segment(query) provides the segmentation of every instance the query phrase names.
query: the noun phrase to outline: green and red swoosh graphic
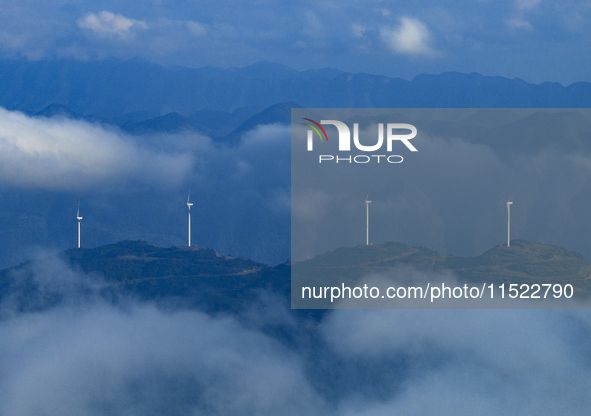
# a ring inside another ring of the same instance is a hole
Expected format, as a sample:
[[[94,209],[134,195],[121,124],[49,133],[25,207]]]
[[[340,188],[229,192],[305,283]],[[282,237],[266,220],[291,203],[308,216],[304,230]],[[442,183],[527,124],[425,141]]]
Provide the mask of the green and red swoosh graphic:
[[[305,125],[313,129],[319,136],[322,142],[323,139],[323,135],[319,132],[321,131],[324,135],[324,137],[328,143],[328,138],[326,133],[322,126],[318,123],[312,119],[304,118],[304,120],[306,120],[314,124],[314,125],[306,123],[302,123]]]

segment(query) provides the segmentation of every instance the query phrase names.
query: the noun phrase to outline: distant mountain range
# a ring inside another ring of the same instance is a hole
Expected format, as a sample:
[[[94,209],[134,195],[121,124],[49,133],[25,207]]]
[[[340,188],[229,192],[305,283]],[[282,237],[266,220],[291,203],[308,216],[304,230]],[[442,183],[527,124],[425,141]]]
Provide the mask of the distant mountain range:
[[[116,124],[143,122],[148,119],[178,112],[195,124],[203,126],[202,117],[227,117],[229,123],[239,124],[258,111],[278,103],[294,102],[304,107],[358,107],[363,108],[438,107],[591,107],[591,84],[586,82],[575,83],[566,87],[556,83],[531,84],[522,80],[477,74],[445,73],[434,75],[418,75],[412,81],[362,73],[353,74],[330,68],[315,70],[297,71],[276,63],[262,62],[243,68],[224,69],[209,67],[197,68],[165,67],[137,59],[124,61],[114,60],[83,62],[68,60],[47,60],[33,61],[0,59],[0,106],[33,114],[53,104],[65,106],[75,114],[98,119],[117,120]],[[129,124],[131,130],[151,127]],[[168,116],[162,123],[174,121],[174,116]],[[199,112],[207,109],[214,113]],[[230,134],[225,130],[221,135]]]
[[[587,153],[591,151],[591,120],[576,111],[551,114],[538,112],[526,117],[519,116],[515,110],[507,109],[492,112],[481,110],[460,121],[455,120],[423,121],[417,119],[407,120],[401,115],[400,120],[412,122],[426,132],[433,135],[443,135],[462,139],[472,143],[486,145],[501,154],[512,154],[535,153],[541,149],[562,152],[566,151]],[[76,120],[101,121],[117,125],[125,132],[135,135],[162,133],[180,133],[186,131],[205,134],[217,141],[232,145],[238,144],[243,134],[261,125],[277,123],[287,125],[291,124],[291,109],[301,107],[297,102],[277,103],[261,111],[258,107],[246,107],[231,112],[208,110],[200,110],[186,117],[178,113],[172,113],[139,121],[128,120],[120,124],[121,119],[102,120],[78,114],[66,107],[58,104],[52,104],[33,115],[51,117],[63,117]],[[483,127],[490,127],[482,134]],[[363,128],[365,120],[360,120]]]
[[[0,59],[0,106],[42,117],[62,117],[112,124],[131,134],[198,132],[230,144],[236,144],[243,133],[261,124],[281,123],[290,124],[290,108],[305,107],[370,107],[392,108],[416,107],[420,108],[459,107],[471,108],[498,107],[591,107],[591,83],[579,82],[566,87],[556,83],[530,84],[518,79],[485,76],[478,74],[445,73],[437,75],[419,75],[411,81],[368,74],[353,74],[334,69],[297,71],[277,63],[262,62],[243,68],[224,69],[209,67],[194,69],[174,67],[167,68],[138,59],[125,61],[111,60],[96,62],[82,62],[59,60],[29,61]],[[539,120],[541,133],[549,131],[543,127],[544,117]],[[498,138],[509,136],[500,130]],[[481,123],[476,116],[470,122]],[[519,143],[526,149],[530,143]]]
[[[92,116],[84,116],[76,113],[65,106],[58,104],[52,104],[32,115],[43,117],[61,117],[76,120],[84,120],[90,122],[100,122],[118,125],[123,131],[135,135],[141,135],[159,133],[180,133],[185,131],[205,134],[214,139],[230,144],[236,144],[240,141],[242,134],[260,125],[278,123],[289,125],[291,121],[291,109],[300,107],[298,103],[289,102],[285,103],[279,103],[262,110],[257,107],[246,107],[230,112],[210,110],[200,110],[187,117],[175,112],[156,117],[152,117],[145,119],[141,118],[136,113],[134,121],[126,118],[99,118]]]

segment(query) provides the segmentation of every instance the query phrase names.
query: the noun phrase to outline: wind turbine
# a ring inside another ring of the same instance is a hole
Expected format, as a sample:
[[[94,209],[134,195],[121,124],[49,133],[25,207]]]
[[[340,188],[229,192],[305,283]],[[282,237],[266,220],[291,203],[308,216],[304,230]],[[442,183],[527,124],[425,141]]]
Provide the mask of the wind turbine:
[[[190,248],[191,244],[191,207],[193,204],[194,203],[190,203],[190,194],[189,192],[187,201],[188,211],[188,245]]]
[[[510,247],[510,206],[514,203],[509,200],[504,202],[506,202],[506,204],[508,212],[508,223],[507,234],[508,232],[507,239],[507,246]]]
[[[81,235],[80,237],[81,220],[84,218],[80,216],[79,211],[79,203],[78,205],[77,215],[78,225],[78,248],[82,247],[81,246]]]
[[[369,204],[373,201],[370,201],[368,200],[369,192],[368,193],[365,200],[366,208],[366,245],[369,245]]]

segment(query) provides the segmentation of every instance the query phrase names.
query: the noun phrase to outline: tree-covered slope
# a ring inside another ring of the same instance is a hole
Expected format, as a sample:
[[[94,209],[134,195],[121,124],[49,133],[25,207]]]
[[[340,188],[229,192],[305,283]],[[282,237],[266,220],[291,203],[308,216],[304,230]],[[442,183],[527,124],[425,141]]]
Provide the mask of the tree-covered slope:
[[[91,249],[74,249],[59,253],[57,262],[54,256],[27,262],[0,272],[0,300],[16,303],[21,310],[41,310],[71,299],[95,298],[97,293],[109,302],[119,302],[122,295],[135,297],[143,301],[166,301],[211,312],[236,312],[248,310],[263,290],[269,290],[287,302],[291,287],[290,274],[292,270],[295,278],[315,276],[322,285],[354,284],[372,273],[387,274],[400,267],[438,273],[451,272],[462,281],[485,281],[489,283],[571,283],[581,290],[587,291],[591,269],[591,264],[580,255],[560,247],[519,240],[513,240],[511,247],[497,246],[479,256],[471,257],[443,256],[429,249],[391,242],[384,244],[340,248],[300,263],[271,267],[249,260],[220,255],[213,250],[201,247],[179,247],[159,248],[140,241],[126,241]]]

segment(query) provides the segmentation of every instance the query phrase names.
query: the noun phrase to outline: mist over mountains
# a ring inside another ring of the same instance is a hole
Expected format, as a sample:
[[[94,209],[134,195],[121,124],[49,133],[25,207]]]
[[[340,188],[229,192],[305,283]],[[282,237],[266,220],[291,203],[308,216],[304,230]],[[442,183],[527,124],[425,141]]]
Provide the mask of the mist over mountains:
[[[359,106],[589,107],[589,84],[527,84],[518,80],[458,74],[419,76],[413,82],[331,70],[297,72],[271,63],[229,70],[166,68],[136,60],[124,62],[2,61],[0,68],[0,143],[0,269],[37,256],[44,259],[2,273],[1,292],[12,284],[23,297],[6,295],[0,301],[0,413],[13,415],[76,414],[349,415],[403,414],[474,415],[490,409],[491,414],[524,415],[589,414],[591,320],[587,311],[346,311],[330,311],[314,319],[290,311],[286,295],[288,270],[284,266],[268,267],[290,257],[290,108],[297,106]],[[515,117],[510,109],[492,113],[475,112],[462,120],[462,128],[444,120],[420,124],[429,134],[418,146],[421,163],[404,167],[406,179],[393,174],[381,181],[395,197],[384,201],[372,190],[372,217],[389,225],[372,230],[372,241],[395,241],[457,255],[480,255],[480,261],[497,261],[498,248],[481,254],[506,239],[506,209],[500,197],[514,199],[512,236],[562,246],[591,258],[588,244],[591,158],[588,116],[576,111]],[[144,240],[159,247],[186,246],[186,197],[191,191],[193,244],[207,249],[157,249],[146,244],[126,242],[100,248],[121,240]],[[364,240],[364,192],[351,214],[360,221],[341,228],[356,245]],[[563,260],[584,270],[589,264],[580,255],[560,249],[542,264],[560,270]],[[76,207],[80,202],[83,250],[69,250],[67,260],[47,253],[76,246]],[[103,289],[124,286],[130,289],[111,298]],[[178,298],[179,293],[200,296],[199,303]],[[473,260],[455,258],[454,268]],[[32,308],[21,306],[32,297]]]
[[[167,68],[140,60],[95,62],[2,60],[0,64],[0,104],[9,110],[2,113],[0,229],[0,266],[7,267],[29,258],[34,250],[61,250],[76,245],[75,209],[81,201],[83,246],[93,247],[128,239],[143,240],[162,246],[186,244],[186,195],[191,192],[194,203],[193,229],[194,243],[220,252],[275,265],[290,259],[290,109],[297,107],[407,107],[591,107],[590,83],[578,83],[565,87],[555,83],[529,84],[519,80],[452,73],[418,76],[412,81],[365,74],[349,74],[333,69],[298,71],[267,61],[244,68]],[[530,118],[513,117],[511,110],[498,110],[498,127],[490,114],[474,113],[459,125],[444,120],[420,124],[433,138],[421,146],[422,164],[414,168],[413,179],[392,181],[398,192],[396,201],[376,201],[371,207],[377,218],[392,211],[405,220],[372,233],[376,242],[395,241],[425,246],[446,254],[477,255],[503,240],[504,211],[500,198],[514,197],[514,237],[567,247],[588,256],[586,234],[587,175],[591,133],[591,122],[575,111],[557,115],[532,114]],[[357,245],[364,235],[361,222],[352,224],[346,244]],[[475,134],[489,125],[488,134]]]
[[[591,338],[591,321],[586,310],[359,310],[295,311],[289,309],[289,267],[271,267],[197,248],[157,248],[144,243],[128,241],[93,249],[69,250],[57,256],[46,256],[0,272],[0,393],[5,399],[0,404],[2,414],[173,415],[199,414],[212,415],[369,415],[419,412],[426,415],[474,415],[484,408],[506,415],[587,415],[589,406],[589,342]],[[517,252],[498,247],[479,259],[454,259],[481,265],[495,259],[495,253],[516,254],[525,266],[532,259],[530,249],[540,250],[534,257],[560,273],[560,260],[546,257],[581,257],[560,248],[516,241]],[[327,261],[331,256],[372,254],[373,259],[396,265],[387,250],[411,249],[392,242],[391,247],[350,247],[316,260]]]

